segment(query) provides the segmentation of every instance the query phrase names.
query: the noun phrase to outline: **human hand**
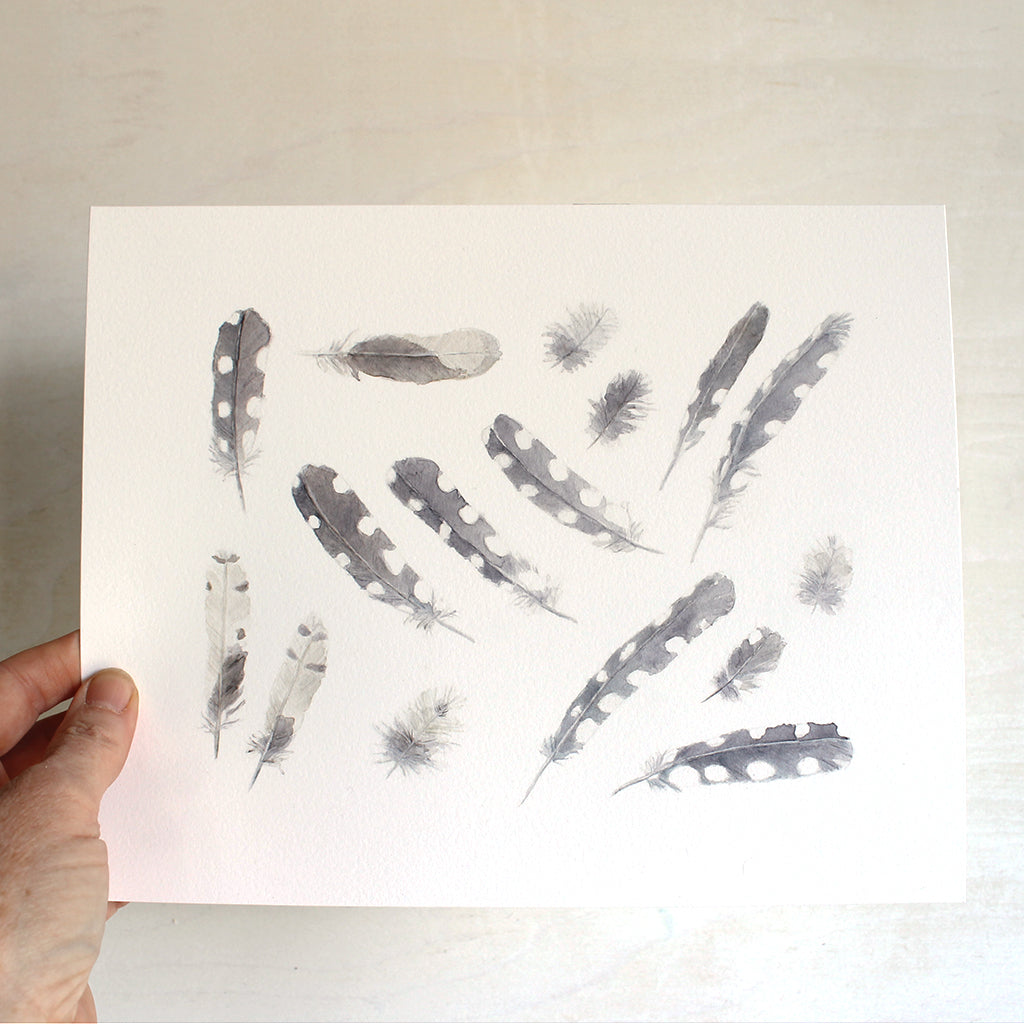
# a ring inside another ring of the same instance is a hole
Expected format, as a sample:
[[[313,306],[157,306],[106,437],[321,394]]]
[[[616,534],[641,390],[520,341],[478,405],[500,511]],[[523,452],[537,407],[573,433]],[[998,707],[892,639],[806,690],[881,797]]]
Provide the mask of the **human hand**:
[[[107,903],[108,870],[106,846],[99,837],[98,814],[101,796],[123,768],[137,721],[138,696],[132,679],[118,670],[102,670],[83,685],[80,674],[78,632],[17,654],[0,663],[0,1021],[96,1021],[96,1009],[87,981],[99,952],[105,922],[120,905]],[[73,695],[67,713],[37,722],[38,716]]]

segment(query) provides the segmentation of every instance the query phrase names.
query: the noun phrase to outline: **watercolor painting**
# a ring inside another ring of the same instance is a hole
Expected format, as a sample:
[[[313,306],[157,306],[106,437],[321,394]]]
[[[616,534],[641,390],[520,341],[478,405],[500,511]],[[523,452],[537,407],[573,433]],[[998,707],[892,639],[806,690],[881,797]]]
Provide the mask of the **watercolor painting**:
[[[924,364],[945,329],[941,239],[931,214],[899,212],[923,240],[915,249],[885,248],[892,212],[818,211],[834,228],[807,231],[808,212],[598,207],[534,209],[356,208],[99,212],[91,256],[129,291],[90,294],[88,398],[83,523],[83,662],[121,663],[147,681],[148,739],[106,801],[104,829],[129,843],[130,857],[111,863],[114,898],[439,905],[684,904],[708,898],[857,900],[942,890],[957,852],[952,819],[915,820],[923,786],[954,787],[947,765],[922,775],[924,736],[945,736],[955,718],[955,622],[935,649],[907,639],[876,581],[897,560],[913,593],[954,594],[956,510],[952,402],[940,373],[893,408],[887,382]],[[194,298],[181,320],[154,338],[155,368],[124,342],[176,286]],[[194,230],[171,258],[183,282],[137,273],[120,256],[158,246],[184,223]],[[834,863],[816,861],[776,824],[808,816],[845,839]],[[927,709],[902,689],[877,708],[879,662],[889,671],[937,680]],[[890,866],[949,849],[928,871],[866,876],[858,868],[878,848]],[[295,838],[288,869],[257,840],[273,827]],[[146,458],[128,474],[116,440],[127,430],[144,439]],[[910,298],[934,328],[907,342],[901,329]],[[738,830],[769,844],[762,864],[747,863]],[[180,870],[178,852],[203,848],[202,878]],[[151,768],[158,763],[183,796],[169,805]],[[139,412],[158,401],[168,408],[146,431]],[[177,853],[155,839],[169,829],[182,839]],[[168,482],[191,499],[168,509]],[[917,474],[893,504],[892,480]],[[122,395],[125,372],[141,382],[137,395]],[[132,517],[101,515],[117,501]],[[779,237],[770,259],[756,242]],[[718,786],[781,780],[792,786]],[[122,596],[108,579],[131,580]]]

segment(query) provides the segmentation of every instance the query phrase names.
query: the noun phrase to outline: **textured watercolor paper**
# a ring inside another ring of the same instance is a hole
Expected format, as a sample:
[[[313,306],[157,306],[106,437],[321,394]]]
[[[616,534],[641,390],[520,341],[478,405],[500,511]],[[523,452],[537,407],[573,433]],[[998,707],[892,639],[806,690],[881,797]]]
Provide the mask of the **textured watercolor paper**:
[[[94,208],[91,226],[83,471],[82,672],[119,664],[141,687],[140,725],[127,768],[104,800],[101,823],[111,860],[111,899],[139,901],[379,905],[573,906],[953,901],[965,898],[964,685],[954,390],[944,215],[941,208],[578,207]]]

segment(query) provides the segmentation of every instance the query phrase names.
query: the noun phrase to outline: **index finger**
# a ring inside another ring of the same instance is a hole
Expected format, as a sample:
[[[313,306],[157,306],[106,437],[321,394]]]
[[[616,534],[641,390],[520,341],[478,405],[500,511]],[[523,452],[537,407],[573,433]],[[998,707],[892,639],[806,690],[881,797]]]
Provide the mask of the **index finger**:
[[[74,632],[14,655],[0,663],[0,755],[7,753],[29,730],[39,715],[72,696],[81,685],[79,631]]]

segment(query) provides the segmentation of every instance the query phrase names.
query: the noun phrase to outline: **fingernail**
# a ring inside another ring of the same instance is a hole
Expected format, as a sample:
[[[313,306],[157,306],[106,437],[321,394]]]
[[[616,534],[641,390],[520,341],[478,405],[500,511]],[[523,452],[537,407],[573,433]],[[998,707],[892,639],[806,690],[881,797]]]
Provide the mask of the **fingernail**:
[[[120,669],[105,669],[98,673],[89,681],[86,692],[85,703],[88,705],[104,707],[116,713],[122,713],[130,701],[134,692],[134,684],[132,678]]]

